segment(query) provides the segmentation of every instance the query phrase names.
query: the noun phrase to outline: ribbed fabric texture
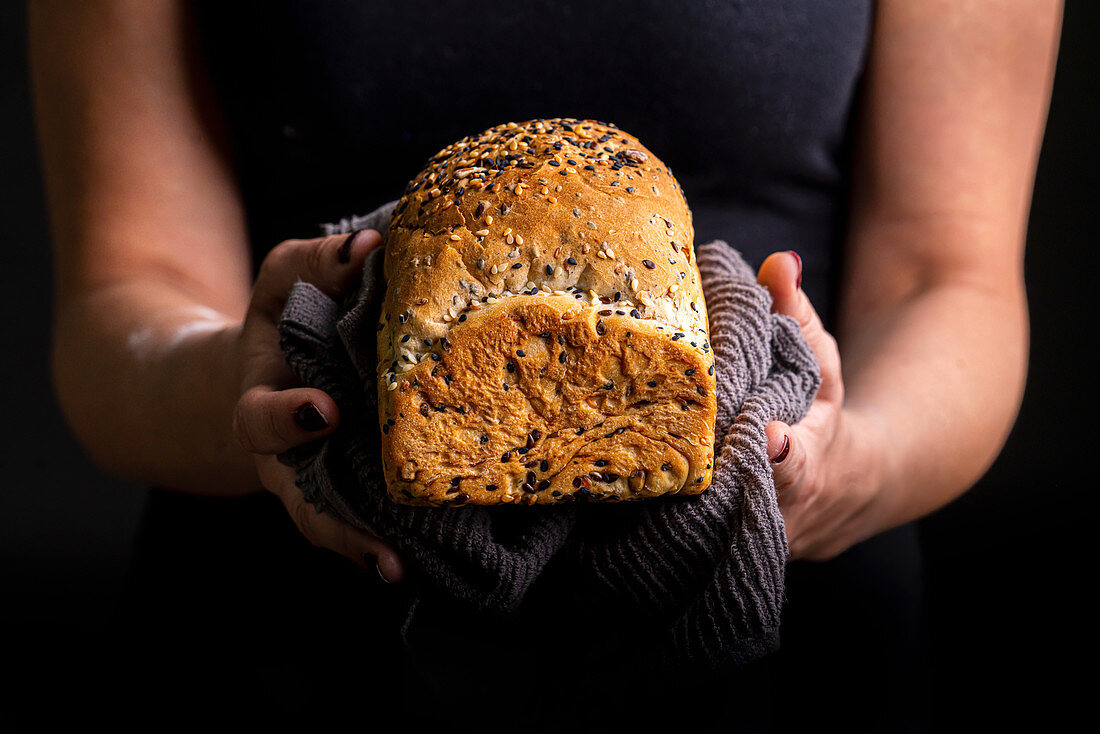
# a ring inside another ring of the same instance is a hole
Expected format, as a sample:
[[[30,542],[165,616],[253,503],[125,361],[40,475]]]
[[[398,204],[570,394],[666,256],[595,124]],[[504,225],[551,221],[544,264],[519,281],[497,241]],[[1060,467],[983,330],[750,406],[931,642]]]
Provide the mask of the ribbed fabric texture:
[[[294,287],[280,323],[283,352],[304,383],[329,392],[341,409],[341,428],[332,435],[281,457],[297,469],[297,484],[314,506],[394,542],[412,568],[416,593],[404,625],[407,639],[424,604],[448,607],[445,618],[513,619],[539,616],[539,598],[568,598],[573,610],[587,619],[628,620],[635,631],[628,647],[607,654],[627,654],[640,665],[722,667],[755,659],[777,648],[787,549],[767,455],[764,428],[770,420],[798,421],[807,411],[820,382],[816,361],[791,318],[770,313],[771,299],[737,251],[719,240],[696,248],[708,309],[718,388],[717,441],[713,485],[701,495],[608,506],[577,504],[559,506],[428,508],[402,506],[388,499],[381,470],[375,377],[375,335],[382,294],[382,248],[369,257],[358,294],[340,306],[311,285],[301,282]],[[371,214],[327,227],[329,234],[366,226],[386,232],[393,203]],[[540,586],[559,585],[561,591],[537,593]]]

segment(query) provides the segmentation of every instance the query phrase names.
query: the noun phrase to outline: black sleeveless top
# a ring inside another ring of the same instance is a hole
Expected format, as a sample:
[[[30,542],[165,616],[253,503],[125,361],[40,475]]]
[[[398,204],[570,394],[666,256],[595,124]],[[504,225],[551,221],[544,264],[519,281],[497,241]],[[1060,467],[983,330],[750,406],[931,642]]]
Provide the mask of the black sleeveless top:
[[[607,120],[634,134],[667,162],[681,183],[694,214],[697,242],[725,238],[756,264],[771,251],[794,248],[804,257],[806,286],[819,307],[831,302],[830,275],[845,215],[848,123],[867,48],[871,16],[870,0],[728,0],[720,2],[669,2],[665,0],[619,0],[506,2],[473,0],[402,0],[398,2],[278,1],[257,3],[202,3],[199,14],[201,40],[229,126],[257,258],[282,238],[317,235],[317,224],[364,211],[395,197],[432,154],[450,142],[504,121],[564,116]]]
[[[571,1],[411,0],[380,2],[289,0],[225,3],[219,0],[194,6],[198,48],[215,87],[244,199],[256,263],[282,238],[318,236],[319,224],[366,211],[399,196],[406,182],[445,144],[501,122],[564,116],[607,120],[636,135],[668,163],[681,183],[694,216],[697,242],[725,238],[756,266],[772,251],[795,249],[804,261],[803,287],[829,325],[847,207],[850,122],[868,47],[872,17],[871,0],[600,0]],[[294,652],[313,677],[299,678],[296,691],[313,680],[318,698],[355,697],[366,689],[416,697],[399,673],[404,661],[394,633],[404,591],[371,584],[345,560],[307,545],[271,496],[208,500],[152,491],[131,579],[127,621],[134,628],[156,620],[187,619],[187,635],[152,635],[163,649],[243,650],[261,660]],[[772,694],[813,677],[818,705],[833,705],[845,698],[819,672],[848,662],[847,675],[832,676],[863,691],[860,708],[876,718],[900,700],[874,687],[908,685],[897,665],[908,666],[919,574],[913,531],[909,529],[860,545],[829,564],[791,565],[781,671],[771,677],[757,668],[734,683],[721,679],[708,697],[698,681],[687,692],[712,723],[754,721]],[[383,675],[369,681],[331,673],[333,638],[340,655],[385,662]],[[456,679],[456,705],[482,698],[459,695],[471,681]],[[240,624],[207,623],[212,608]],[[261,705],[278,708],[293,699],[278,693]],[[325,645],[300,645],[291,630]],[[803,698],[806,712],[815,711],[815,700]],[[660,715],[647,709],[644,718],[652,724]],[[674,722],[689,722],[679,707]]]

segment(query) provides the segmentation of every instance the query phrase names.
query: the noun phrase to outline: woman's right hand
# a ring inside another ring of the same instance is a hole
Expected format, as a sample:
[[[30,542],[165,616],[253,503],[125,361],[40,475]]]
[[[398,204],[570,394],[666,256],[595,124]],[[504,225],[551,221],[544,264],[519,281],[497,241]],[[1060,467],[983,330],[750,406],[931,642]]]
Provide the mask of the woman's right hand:
[[[396,550],[384,540],[315,509],[304,497],[294,480],[294,470],[278,461],[277,454],[320,438],[337,429],[340,412],[331,397],[323,391],[302,386],[288,366],[279,345],[277,325],[294,283],[308,281],[331,297],[338,298],[357,283],[367,254],[381,243],[381,235],[375,230],[362,230],[356,233],[308,240],[288,240],[278,245],[264,259],[252,290],[249,306],[240,334],[239,347],[242,392],[234,413],[234,431],[243,448],[253,454],[258,475],[265,488],[278,496],[302,534],[316,546],[335,551],[364,567],[374,564],[385,581],[394,582],[403,579],[404,567]]]

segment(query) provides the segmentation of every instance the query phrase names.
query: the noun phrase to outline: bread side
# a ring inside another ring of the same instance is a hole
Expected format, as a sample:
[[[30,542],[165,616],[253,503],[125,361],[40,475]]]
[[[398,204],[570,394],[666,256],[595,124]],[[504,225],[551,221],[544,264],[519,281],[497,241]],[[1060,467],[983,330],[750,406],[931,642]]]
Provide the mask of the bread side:
[[[690,211],[670,170],[631,135],[596,121],[537,120],[500,126],[442,149],[410,184],[395,213],[387,239],[385,269],[388,287],[378,333],[380,415],[386,476],[391,496],[401,502],[427,504],[552,503],[582,496],[613,501],[701,491],[709,484],[713,459],[714,379],[705,308],[693,249]]]

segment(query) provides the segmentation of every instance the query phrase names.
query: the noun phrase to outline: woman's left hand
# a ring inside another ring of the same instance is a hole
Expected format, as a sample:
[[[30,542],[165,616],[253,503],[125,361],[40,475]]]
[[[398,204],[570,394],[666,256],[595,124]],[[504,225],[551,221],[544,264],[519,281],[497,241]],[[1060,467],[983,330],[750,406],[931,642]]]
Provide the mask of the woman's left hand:
[[[844,387],[837,341],[825,330],[812,304],[801,288],[801,258],[792,251],[774,253],[765,260],[758,273],[758,282],[768,288],[773,298],[773,311],[793,317],[800,325],[802,334],[819,361],[822,383],[806,416],[794,426],[775,420],[766,427],[768,450],[792,559],[828,560],[875,532],[871,517],[885,458],[885,438],[871,416],[844,405]]]

